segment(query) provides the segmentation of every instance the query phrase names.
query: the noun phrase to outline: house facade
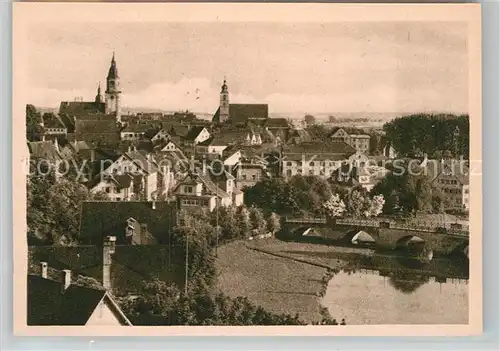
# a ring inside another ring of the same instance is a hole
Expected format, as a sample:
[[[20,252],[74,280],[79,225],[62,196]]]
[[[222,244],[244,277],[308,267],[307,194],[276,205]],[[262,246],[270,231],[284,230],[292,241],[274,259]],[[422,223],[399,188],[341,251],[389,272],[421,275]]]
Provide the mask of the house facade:
[[[151,128],[151,126],[147,124],[130,124],[120,131],[120,139],[123,140],[133,141],[137,140],[141,140],[145,135]]]
[[[158,194],[158,177],[159,169],[151,154],[146,155],[136,150],[131,150],[121,155],[119,158],[103,171],[103,175],[120,175],[131,174],[135,177],[142,177],[140,182],[136,182],[138,189],[134,191],[135,195],[146,201],[150,201],[154,199],[154,196]]]
[[[251,187],[263,179],[265,175],[265,166],[260,164],[243,162],[235,166],[236,170],[235,171],[235,180],[237,189],[242,189],[246,187]]]
[[[469,201],[469,170],[464,160],[446,159],[437,160],[435,159],[428,159],[426,155],[420,166],[427,176],[431,179],[432,185],[442,193],[445,199],[444,204],[444,210],[449,211],[468,211],[470,206]]]
[[[366,134],[349,133],[343,128],[339,128],[334,130],[330,137],[332,141],[344,142],[348,144],[354,148],[359,152],[366,154],[370,153],[369,152],[370,144],[370,136]]]
[[[243,204],[243,193],[237,189],[234,183],[234,177],[228,174],[223,181],[222,177],[214,182],[209,176],[193,173],[189,173],[183,180],[179,182],[174,192],[177,202],[178,210],[197,211],[206,211],[211,212],[215,209],[217,205],[224,207],[235,205],[237,206]]]
[[[349,158],[356,154],[356,150],[344,142],[333,142],[329,143],[315,142],[310,143],[303,143],[299,145],[292,145],[282,151],[281,169],[282,176],[287,179],[296,175],[311,176],[318,176],[324,178],[330,178],[333,172],[339,168],[342,164],[351,162]]]
[[[97,193],[101,192],[106,194],[111,201],[130,201],[134,199],[134,176],[130,174],[126,173],[127,174],[106,174],[98,181],[96,185],[92,186],[90,190],[93,193]]]

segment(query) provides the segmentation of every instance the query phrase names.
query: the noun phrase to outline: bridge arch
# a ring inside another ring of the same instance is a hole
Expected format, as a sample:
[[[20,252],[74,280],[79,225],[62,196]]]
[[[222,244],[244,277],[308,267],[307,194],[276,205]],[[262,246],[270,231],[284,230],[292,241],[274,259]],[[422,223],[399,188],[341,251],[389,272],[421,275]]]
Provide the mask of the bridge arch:
[[[344,241],[348,242],[348,243],[356,245],[361,244],[373,244],[377,241],[376,240],[371,234],[367,232],[362,230],[356,229],[357,230],[352,230],[350,231],[343,237]]]
[[[425,244],[425,240],[418,236],[414,235],[407,235],[398,239],[395,244],[396,248],[407,247],[415,245],[423,245]]]
[[[312,226],[301,226],[292,229],[291,232],[293,236],[300,237],[305,235],[305,236],[314,234],[314,227]]]

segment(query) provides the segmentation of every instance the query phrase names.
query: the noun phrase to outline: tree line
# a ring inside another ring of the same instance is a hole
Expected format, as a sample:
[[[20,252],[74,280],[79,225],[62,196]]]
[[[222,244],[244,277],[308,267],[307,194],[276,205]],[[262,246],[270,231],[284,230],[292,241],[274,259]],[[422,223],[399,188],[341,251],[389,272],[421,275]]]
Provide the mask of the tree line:
[[[461,155],[468,160],[469,148],[469,115],[431,114],[416,114],[408,116],[397,118],[387,123],[382,127],[385,132],[385,137],[392,142],[392,145],[400,155],[415,155],[420,156],[425,153],[430,157],[440,157],[444,153],[457,158]]]
[[[259,207],[265,212],[273,212],[281,215],[300,216],[304,217],[313,216],[324,216],[328,215],[335,216],[370,217],[380,214],[384,199],[376,194],[371,194],[361,187],[357,187],[350,189],[318,176],[306,176],[296,175],[287,181],[278,178],[266,179],[259,182],[254,186],[245,190],[245,204],[252,206]]]

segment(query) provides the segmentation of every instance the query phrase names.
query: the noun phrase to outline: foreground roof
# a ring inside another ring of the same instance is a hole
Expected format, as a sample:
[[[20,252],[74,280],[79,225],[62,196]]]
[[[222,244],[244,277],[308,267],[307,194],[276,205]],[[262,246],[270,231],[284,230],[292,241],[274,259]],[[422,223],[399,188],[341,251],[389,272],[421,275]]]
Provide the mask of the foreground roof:
[[[61,289],[61,283],[56,281],[33,275],[28,275],[28,282],[27,286],[28,290],[27,309],[28,325],[85,325],[101,301],[105,299],[108,304],[114,311],[117,318],[119,318],[124,325],[132,325],[127,318],[114,302],[106,291],[72,284],[62,294]]]

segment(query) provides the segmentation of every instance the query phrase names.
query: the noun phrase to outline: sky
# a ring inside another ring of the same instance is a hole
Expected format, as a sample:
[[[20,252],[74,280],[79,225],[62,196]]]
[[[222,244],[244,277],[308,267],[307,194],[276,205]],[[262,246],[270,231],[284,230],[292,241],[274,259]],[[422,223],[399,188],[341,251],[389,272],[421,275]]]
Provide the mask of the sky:
[[[218,108],[220,87],[226,76],[232,103],[267,103],[271,113],[344,113],[357,112],[390,113],[437,112],[468,113],[468,66],[467,25],[461,22],[428,22],[274,23],[167,23],[163,22],[75,23],[59,22],[38,24],[29,30],[28,76],[30,81],[29,102],[40,107],[57,107],[61,101],[71,101],[78,95],[86,101],[93,101],[99,80],[104,90],[107,71],[114,50],[121,82],[123,106],[213,113]]]

